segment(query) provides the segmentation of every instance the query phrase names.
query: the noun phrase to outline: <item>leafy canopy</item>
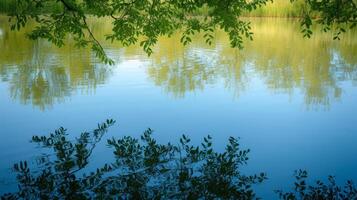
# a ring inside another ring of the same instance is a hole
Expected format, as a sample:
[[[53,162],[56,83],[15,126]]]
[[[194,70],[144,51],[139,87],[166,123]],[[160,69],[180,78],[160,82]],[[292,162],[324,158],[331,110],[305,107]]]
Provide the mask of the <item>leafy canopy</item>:
[[[190,140],[187,136],[183,135],[178,144],[158,144],[152,136],[152,129],[146,130],[139,140],[129,136],[118,139],[112,138],[107,141],[108,146],[113,149],[115,161],[104,165],[93,172],[89,172],[87,168],[94,148],[98,144],[109,127],[114,124],[115,120],[107,120],[91,133],[87,132],[82,133],[75,141],[68,140],[67,129],[61,128],[48,136],[33,136],[32,141],[37,144],[52,151],[52,153],[41,155],[38,159],[38,166],[32,168],[25,160],[14,165],[14,170],[17,174],[18,192],[3,195],[0,199],[139,199],[199,199],[203,198],[214,199],[254,199],[255,195],[252,186],[267,179],[265,173],[250,175],[244,175],[241,171],[241,167],[247,163],[249,150],[242,150],[237,139],[231,137],[224,152],[220,153],[213,150],[211,136],[206,137],[200,146],[194,146],[190,144]]]
[[[251,1],[231,0],[216,1],[208,0],[85,0],[81,1],[75,0],[18,0],[18,8],[16,12],[12,14],[16,20],[12,28],[20,28],[26,25],[29,19],[33,19],[39,24],[29,35],[30,39],[45,38],[59,46],[64,45],[64,40],[67,34],[71,34],[79,47],[90,45],[100,59],[105,62],[113,63],[106,55],[101,45],[95,38],[87,23],[88,13],[96,17],[110,17],[113,22],[112,33],[106,36],[108,40],[121,42],[125,46],[131,45],[139,42],[145,52],[150,55],[152,52],[152,47],[157,41],[158,36],[165,35],[171,35],[175,30],[180,29],[184,30],[181,40],[182,44],[187,44],[192,41],[190,36],[198,32],[203,31],[206,33],[204,37],[207,43],[211,43],[213,38],[213,31],[217,26],[225,30],[229,35],[233,47],[242,47],[242,36],[251,38],[253,34],[249,31],[250,27],[249,22],[237,19],[243,10],[251,10],[266,3],[267,0],[255,0]],[[49,3],[58,3],[61,7],[60,11],[46,14],[43,11]],[[212,9],[208,16],[202,17],[193,16],[193,13],[204,6],[206,6]],[[139,41],[139,36],[144,38]]]
[[[67,130],[62,127],[47,136],[33,136],[32,141],[48,151],[37,158],[36,167],[24,161],[15,164],[13,170],[17,174],[18,190],[12,193],[8,193],[0,196],[0,200],[25,199],[76,199],[80,200],[91,199],[234,199],[245,200],[256,199],[255,191],[253,186],[267,179],[265,173],[246,175],[241,172],[242,166],[247,164],[249,150],[241,149],[238,139],[231,137],[224,151],[219,153],[215,151],[212,144],[212,138],[208,135],[199,146],[190,145],[190,139],[184,134],[177,144],[159,144],[152,136],[153,131],[149,128],[143,133],[140,140],[129,136],[125,136],[119,139],[114,138],[107,140],[108,147],[112,148],[115,159],[113,162],[105,164],[93,171],[88,170],[89,162],[96,146],[100,142],[110,126],[114,124],[115,120],[107,120],[91,132],[84,132],[74,140],[69,140]],[[279,199],[286,200],[344,200],[357,199],[357,190],[352,181],[348,181],[343,187],[336,184],[334,177],[328,176],[328,182],[318,181],[314,184],[308,184],[307,172],[299,169],[295,174],[296,180],[291,191],[287,192],[276,190]]]
[[[144,51],[149,55],[153,52],[152,48],[159,36],[164,35],[170,36],[173,32],[179,29],[183,31],[181,41],[185,45],[191,42],[191,36],[198,32],[204,32],[204,39],[210,45],[214,37],[212,32],[217,28],[223,29],[228,34],[232,47],[242,48],[243,37],[253,39],[249,21],[239,18],[243,12],[251,11],[266,4],[269,0],[144,0],[17,0],[16,8],[10,15],[14,21],[11,28],[18,29],[25,26],[30,19],[35,21],[37,26],[29,35],[30,39],[44,38],[59,46],[64,45],[64,40],[67,35],[71,35],[78,47],[84,47],[90,45],[92,49],[103,62],[113,64],[112,60],[107,57],[103,48],[94,35],[87,22],[88,14],[95,17],[106,17],[113,22],[112,32],[106,36],[106,39],[119,42],[126,46],[138,43],[142,46]],[[324,25],[324,31],[330,30],[334,24],[347,24],[351,28],[356,27],[357,13],[355,0],[305,0],[306,7],[303,16],[302,25],[304,36],[310,37],[312,33],[311,26],[314,19],[310,16],[315,16],[316,22]],[[204,16],[193,15],[201,8],[206,8],[210,11]],[[346,30],[343,26],[337,26],[335,39],[339,39],[339,35]],[[58,8],[54,10],[49,9],[50,6]]]
[[[304,11],[302,21],[301,20],[302,32],[304,33],[304,37],[309,37],[310,39],[312,33],[311,28],[314,20],[318,23],[322,25],[322,30],[326,32],[333,29],[335,34],[333,39],[340,39],[340,35],[346,31],[346,27],[352,29],[356,27],[357,23],[357,0],[305,0],[307,7]]]
[[[357,199],[357,189],[351,180],[347,181],[347,183],[343,186],[338,186],[333,176],[328,176],[328,180],[329,181],[325,182],[318,180],[313,184],[307,184],[308,175],[307,171],[303,170],[296,170],[295,173],[295,179],[293,190],[289,192],[285,192],[281,190],[277,190],[275,191],[278,195],[281,200],[348,200]]]

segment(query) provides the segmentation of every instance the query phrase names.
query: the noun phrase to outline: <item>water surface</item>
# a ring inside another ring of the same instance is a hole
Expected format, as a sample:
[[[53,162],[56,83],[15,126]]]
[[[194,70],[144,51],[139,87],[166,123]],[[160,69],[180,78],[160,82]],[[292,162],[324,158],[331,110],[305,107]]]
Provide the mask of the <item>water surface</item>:
[[[88,130],[109,117],[118,121],[106,137],[129,135],[138,136],[148,127],[154,129],[156,138],[161,142],[175,142],[183,133],[189,135],[196,144],[208,133],[213,136],[216,149],[222,149],[230,136],[240,137],[243,146],[251,149],[250,160],[245,172],[267,172],[270,179],[263,185],[258,187],[258,195],[269,199],[273,197],[272,189],[286,188],[286,183],[293,180],[293,171],[300,168],[308,169],[313,178],[323,178],[330,174],[336,176],[339,183],[351,178],[357,181],[357,161],[355,156],[357,136],[357,32],[347,32],[340,41],[332,41],[332,33],[322,33],[317,29],[311,39],[302,38],[298,21],[281,19],[253,19],[254,41],[246,41],[242,51],[230,48],[228,39],[224,32],[216,30],[213,46],[206,45],[200,35],[195,37],[192,44],[185,47],[180,44],[180,33],[176,33],[171,38],[161,37],[152,56],[147,57],[139,46],[124,48],[119,44],[106,42],[102,36],[110,31],[110,20],[93,20],[91,25],[108,53],[116,62],[115,66],[106,66],[100,63],[89,49],[76,49],[69,38],[65,47],[58,48],[43,40],[33,41],[24,39],[24,35],[32,26],[19,32],[11,32],[6,17],[0,17],[0,193],[13,190],[15,181],[10,169],[14,162],[23,159],[32,159],[39,150],[29,143],[31,136],[47,134],[60,126],[68,128],[71,136],[76,137],[81,131]],[[102,163],[113,156],[103,143],[94,154],[93,163]]]

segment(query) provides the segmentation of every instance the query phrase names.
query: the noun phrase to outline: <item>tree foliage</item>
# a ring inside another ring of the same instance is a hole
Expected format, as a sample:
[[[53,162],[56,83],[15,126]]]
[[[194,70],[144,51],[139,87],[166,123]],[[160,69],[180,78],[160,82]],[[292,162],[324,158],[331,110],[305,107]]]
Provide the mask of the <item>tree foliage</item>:
[[[181,42],[185,44],[191,43],[191,36],[198,32],[205,32],[204,37],[207,43],[211,44],[213,37],[213,32],[216,27],[223,29],[228,33],[230,38],[232,47],[237,47],[242,48],[242,43],[243,37],[252,38],[252,34],[250,31],[250,23],[242,20],[238,18],[243,11],[249,11],[265,4],[267,0],[254,0],[250,1],[232,0],[217,1],[207,0],[84,0],[80,1],[76,0],[17,0],[17,7],[16,12],[10,14],[15,20],[12,26],[13,29],[24,27],[29,20],[34,20],[38,25],[29,35],[30,39],[44,38],[52,42],[58,46],[63,46],[66,35],[70,34],[76,42],[77,46],[81,47],[91,45],[93,50],[100,59],[108,64],[114,62],[107,57],[102,47],[95,37],[87,22],[88,14],[97,17],[109,17],[112,21],[113,26],[112,32],[105,37],[109,40],[121,42],[125,46],[131,45],[139,42],[146,53],[150,55],[152,52],[152,46],[157,42],[157,38],[162,35],[171,35],[175,30],[182,29],[183,31]],[[193,13],[204,6],[209,7],[211,11],[208,16],[200,17],[194,16]],[[59,12],[53,12],[47,14],[43,12],[49,4],[58,4],[61,8]]]
[[[307,5],[301,22],[302,30],[304,37],[311,37],[312,34],[311,27],[314,21],[317,23],[322,25],[323,31],[328,32],[326,31],[334,30],[334,39],[340,39],[340,35],[345,32],[347,28],[355,28],[357,24],[357,4],[356,0],[305,0],[306,5]]]
[[[89,16],[100,17],[106,17],[111,20],[113,25],[112,32],[106,36],[106,40],[117,41],[126,46],[138,43],[148,55],[152,54],[152,49],[161,35],[170,35],[178,29],[182,30],[181,42],[186,45],[192,41],[191,36],[198,32],[204,32],[204,39],[210,45],[214,37],[213,31],[217,28],[223,29],[228,34],[232,47],[243,48],[243,37],[251,39],[253,34],[250,29],[250,21],[239,18],[244,12],[249,12],[265,4],[270,0],[252,0],[248,1],[238,0],[40,0],[16,0],[16,7],[10,14],[12,23],[12,29],[19,29],[27,24],[29,20],[34,20],[38,26],[29,34],[30,39],[44,38],[58,46],[62,46],[67,35],[71,35],[79,48],[90,45],[96,56],[106,63],[113,64],[113,60],[107,57],[103,48],[93,34],[93,30],[89,26],[87,20]],[[305,0],[306,6],[304,16],[301,21],[302,31],[305,37],[310,37],[312,33],[311,28],[313,21],[323,25],[323,31],[335,29],[334,39],[339,39],[341,33],[346,32],[346,27],[355,28],[357,21],[357,10],[355,0]],[[209,12],[204,16],[197,16],[193,13],[202,8],[208,8]],[[51,12],[47,10],[49,6],[57,8]]]
[[[94,35],[87,21],[89,16],[100,17],[107,17],[113,24],[112,32],[105,37],[109,40],[118,41],[125,46],[139,43],[148,55],[152,54],[152,48],[156,43],[159,36],[165,35],[169,36],[178,29],[182,30],[181,42],[186,45],[192,41],[191,36],[199,32],[204,32],[204,40],[210,45],[214,37],[213,31],[217,28],[223,29],[228,34],[232,47],[243,48],[243,38],[253,39],[249,21],[239,18],[242,13],[251,11],[266,4],[269,0],[252,0],[248,1],[236,0],[40,0],[16,0],[16,8],[10,15],[13,22],[12,29],[19,29],[27,24],[31,20],[36,22],[37,26],[29,35],[30,39],[44,38],[59,46],[64,45],[64,40],[69,34],[74,39],[78,47],[91,46],[97,57],[106,63],[112,64],[113,62],[105,53],[104,49]],[[317,23],[323,24],[325,32],[332,28],[334,24],[349,24],[351,28],[355,27],[357,12],[355,0],[305,0],[307,7],[301,24],[305,36],[310,37],[312,33],[311,26],[314,21],[311,16],[317,16]],[[204,16],[196,16],[197,9],[208,8],[209,12]],[[338,26],[335,39],[338,39],[340,34],[345,31],[344,26]],[[55,11],[47,12],[49,5],[56,7]]]
[[[230,138],[225,150],[222,154],[213,150],[210,136],[206,137],[200,146],[192,146],[188,137],[183,135],[178,145],[174,145],[169,143],[165,145],[159,144],[152,137],[152,130],[148,129],[143,134],[140,140],[127,136],[120,139],[113,138],[108,140],[108,146],[114,150],[115,162],[104,165],[93,172],[86,170],[93,150],[109,127],[114,124],[114,120],[107,120],[91,133],[84,132],[74,141],[69,140],[65,129],[61,128],[48,136],[33,136],[32,141],[44,148],[52,149],[53,154],[39,156],[39,165],[32,169],[26,161],[15,164],[13,169],[17,174],[18,192],[3,195],[0,199],[124,199],[198,199],[202,198],[213,199],[255,199],[255,194],[251,186],[263,182],[266,178],[265,173],[247,176],[241,173],[241,167],[247,163],[249,150],[242,150],[239,145],[238,140],[234,138]]]
[[[268,178],[265,173],[245,175],[241,172],[241,167],[247,164],[249,150],[244,150],[240,148],[238,139],[231,137],[223,152],[216,152],[212,146],[212,140],[210,136],[205,137],[200,146],[190,145],[190,139],[183,134],[178,144],[159,144],[152,136],[153,130],[147,129],[142,135],[140,140],[129,136],[125,136],[119,139],[112,138],[107,140],[108,147],[113,149],[114,161],[107,163],[93,171],[88,169],[92,154],[96,146],[102,139],[108,128],[114,124],[115,120],[107,120],[91,132],[81,133],[79,138],[72,141],[68,139],[67,130],[62,127],[47,136],[33,136],[32,141],[43,148],[48,149],[48,153],[40,155],[37,159],[36,166],[32,166],[24,160],[14,165],[13,170],[17,175],[18,191],[0,196],[0,200],[25,199],[150,199],[240,199],[244,200],[257,199],[253,186],[263,182]],[[292,191],[287,192],[276,190],[279,199],[286,200],[348,200],[357,199],[357,189],[352,181],[347,181],[346,185],[339,186],[332,175],[328,177],[328,182],[318,181],[310,186],[307,179],[308,175],[305,170],[299,170],[294,173],[296,179]]]
[[[328,176],[328,181],[329,182],[325,183],[319,180],[313,185],[309,185],[307,182],[308,175],[307,171],[303,170],[299,170],[295,172],[295,176],[296,180],[294,184],[294,190],[289,192],[284,192],[281,190],[276,191],[280,199],[285,200],[350,200],[357,199],[357,189],[354,185],[352,181],[347,181],[346,185],[342,187],[337,184],[333,176]]]

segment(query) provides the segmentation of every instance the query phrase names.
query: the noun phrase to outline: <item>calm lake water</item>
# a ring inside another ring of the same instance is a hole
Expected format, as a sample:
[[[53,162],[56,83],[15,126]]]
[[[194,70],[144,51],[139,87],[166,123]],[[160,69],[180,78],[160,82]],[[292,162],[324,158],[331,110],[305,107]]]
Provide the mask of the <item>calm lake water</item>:
[[[152,56],[148,58],[138,46],[123,48],[119,45],[106,42],[102,36],[110,31],[110,21],[92,21],[92,26],[110,56],[117,61],[115,66],[106,66],[100,63],[89,49],[76,49],[69,38],[65,47],[57,48],[45,41],[31,41],[23,38],[27,29],[20,32],[10,32],[6,16],[0,18],[0,193],[15,190],[16,182],[10,168],[16,161],[33,159],[40,150],[29,142],[32,135],[44,135],[61,126],[67,127],[72,138],[78,136],[82,131],[94,128],[97,123],[109,118],[117,119],[117,124],[108,132],[107,137],[120,137],[124,135],[138,136],[148,127],[155,130],[155,137],[161,142],[176,142],[182,134],[188,134],[197,145],[203,137],[210,133],[217,149],[223,149],[229,136],[240,137],[243,147],[251,149],[249,165],[243,170],[248,173],[267,172],[269,180],[257,188],[258,195],[267,199],[274,198],[273,189],[286,189],[293,181],[293,171],[301,168],[309,171],[313,179],[335,175],[339,184],[349,179],[357,181],[357,37],[357,32],[347,32],[340,41],[333,41],[331,33],[322,33],[317,30],[311,39],[302,39],[298,21],[279,19],[253,19],[254,42],[245,41],[245,49],[241,51],[230,48],[227,36],[221,31],[216,31],[216,38],[212,46],[206,45],[200,35],[196,36],[191,45],[184,47],[180,44],[180,34],[175,34],[170,38],[160,38]],[[112,155],[104,142],[96,150],[93,159],[93,167],[111,159]]]

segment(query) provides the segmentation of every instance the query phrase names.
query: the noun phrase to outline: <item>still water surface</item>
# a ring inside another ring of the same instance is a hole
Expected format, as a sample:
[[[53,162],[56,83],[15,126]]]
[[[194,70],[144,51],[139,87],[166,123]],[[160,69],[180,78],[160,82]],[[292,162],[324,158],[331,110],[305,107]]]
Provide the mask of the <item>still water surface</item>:
[[[65,47],[57,48],[45,41],[31,41],[23,38],[26,31],[10,32],[6,17],[0,17],[0,194],[14,189],[14,176],[9,169],[14,162],[24,159],[30,160],[40,151],[28,142],[32,135],[46,134],[61,126],[67,127],[72,138],[82,131],[89,130],[98,123],[108,118],[116,119],[118,123],[109,132],[107,137],[129,135],[138,136],[148,127],[154,129],[156,138],[161,142],[175,142],[183,133],[189,135],[197,145],[207,133],[213,136],[216,149],[223,149],[229,136],[240,137],[243,146],[251,149],[249,165],[243,170],[249,173],[266,171],[270,179],[257,189],[258,195],[269,199],[275,197],[272,190],[286,188],[286,182],[292,183],[294,169],[308,169],[313,178],[323,178],[329,175],[336,175],[339,182],[349,179],[357,180],[357,115],[357,32],[347,32],[340,41],[333,41],[331,33],[321,33],[317,30],[311,39],[302,39],[298,21],[279,19],[253,19],[254,42],[247,41],[242,51],[230,48],[227,36],[218,30],[213,46],[207,46],[198,34],[191,45],[184,47],[180,44],[180,33],[175,34],[170,38],[160,38],[152,56],[148,58],[138,46],[123,48],[119,45],[105,42],[102,36],[110,31],[110,22],[105,20],[91,22],[92,26],[110,56],[116,60],[116,66],[106,66],[100,63],[89,49],[76,49],[69,38]],[[113,156],[103,143],[94,154],[93,163],[99,164],[109,160]]]

